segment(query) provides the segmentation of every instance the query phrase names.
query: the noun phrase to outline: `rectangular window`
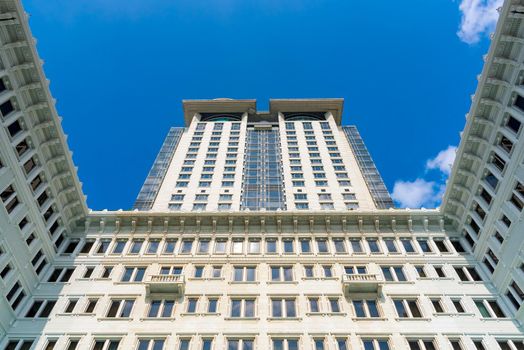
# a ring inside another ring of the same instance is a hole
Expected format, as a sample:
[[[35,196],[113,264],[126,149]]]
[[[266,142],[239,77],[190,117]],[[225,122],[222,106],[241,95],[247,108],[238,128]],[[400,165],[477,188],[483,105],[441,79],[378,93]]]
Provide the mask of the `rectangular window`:
[[[271,271],[271,281],[276,282],[286,282],[293,281],[293,267],[291,266],[272,266],[270,267]]]
[[[111,318],[129,318],[134,304],[134,300],[128,299],[126,300],[112,300],[111,303],[110,307],[107,313],[106,317]]]
[[[234,281],[239,282],[254,282],[255,280],[256,271],[256,267],[254,266],[235,266],[234,269]]]
[[[148,317],[155,318],[171,318],[173,313],[175,302],[174,300],[152,300],[149,306]]]
[[[418,303],[416,299],[392,299],[399,318],[423,318],[419,308]]]
[[[255,317],[255,299],[231,299],[231,317],[238,318],[244,318]]]
[[[407,281],[406,277],[404,273],[403,268],[402,266],[382,266],[381,269],[383,274],[386,281],[393,281],[400,282]]]
[[[353,300],[352,302],[355,314],[356,317],[363,318],[376,318],[381,317],[377,306],[377,302],[374,300]]]
[[[163,339],[139,339],[137,347],[137,350],[163,350],[164,348],[165,340]]]
[[[121,280],[123,282],[141,282],[143,279],[145,272],[146,268],[144,267],[125,267],[124,272],[124,273]]]
[[[296,302],[295,298],[271,298],[271,306],[272,314],[271,312],[272,317],[279,318],[292,318],[296,317],[296,307],[295,302]]]

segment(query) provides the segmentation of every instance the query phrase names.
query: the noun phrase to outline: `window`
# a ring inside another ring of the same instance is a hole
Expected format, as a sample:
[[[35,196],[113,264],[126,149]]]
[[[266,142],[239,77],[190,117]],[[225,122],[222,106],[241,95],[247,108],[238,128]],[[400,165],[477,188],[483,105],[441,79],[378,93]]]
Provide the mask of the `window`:
[[[367,268],[364,266],[344,266],[344,270],[346,274],[367,274]]]
[[[415,253],[415,250],[411,239],[401,239],[401,242],[403,246],[406,253]]]
[[[208,303],[207,312],[210,313],[217,313],[218,299],[219,298],[208,298]]]
[[[304,276],[307,278],[313,278],[314,276],[314,267],[311,265],[305,265],[304,268]]]
[[[234,281],[239,282],[251,282],[255,281],[255,277],[256,267],[254,266],[235,266],[234,269]]]
[[[78,300],[76,299],[70,299],[68,302],[64,311],[64,313],[70,314],[73,313],[74,310],[78,302]]]
[[[335,248],[336,253],[340,254],[344,254],[348,252],[347,251],[344,238],[334,238],[333,241]]]
[[[209,253],[210,241],[209,239],[200,239],[198,243],[198,253],[202,254],[206,254]]]
[[[194,274],[194,278],[202,278],[203,276],[204,270],[204,266],[195,266]]]
[[[182,240],[182,242],[180,250],[180,254],[190,254],[192,250],[193,240]]]
[[[290,254],[294,253],[294,240],[292,239],[283,239],[283,249],[285,254]]]
[[[448,253],[450,252],[449,249],[446,244],[444,239],[434,239],[435,246],[436,246],[438,250],[442,253]]]
[[[106,317],[111,318],[125,318],[130,317],[131,312],[134,304],[134,300],[128,299],[126,300],[112,300],[111,303],[110,307],[107,313]]]
[[[466,312],[460,299],[451,299],[453,306],[455,309],[456,313],[464,313]]]
[[[421,313],[416,299],[393,299],[393,301],[398,317],[403,318],[423,318]]]
[[[353,253],[363,253],[363,251],[362,244],[360,239],[350,239],[350,243],[353,251]]]
[[[300,238],[300,243],[301,253],[311,253],[311,240],[308,238]]]
[[[139,339],[138,343],[137,350],[163,350],[165,341],[164,339]]]
[[[84,244],[80,250],[80,254],[89,254],[89,253],[93,247],[93,246],[95,243],[95,241],[93,240],[86,240],[84,243]]]
[[[482,281],[482,279],[474,267],[464,266],[455,266],[454,268],[461,281],[465,282]]]
[[[364,339],[363,338],[362,343],[364,350],[388,350],[390,349],[388,340],[386,339]]]
[[[312,313],[318,313],[320,312],[319,299],[318,297],[308,297],[309,311]]]
[[[433,339],[411,339],[409,340],[408,341],[409,349],[412,350],[437,350],[436,346]]]
[[[352,302],[355,314],[356,317],[363,318],[374,318],[381,317],[377,306],[377,302],[374,300],[353,300]]]
[[[522,289],[515,281],[511,281],[510,285],[509,285],[507,290],[506,295],[511,302],[517,311],[518,310],[522,304],[524,300],[524,293]]]
[[[130,254],[139,254],[141,250],[143,244],[143,240],[140,240],[136,239],[132,241],[131,246],[129,253]]]
[[[499,347],[503,350],[520,350],[524,349],[524,342],[521,340],[497,340],[497,343]]]
[[[520,129],[522,123],[512,116],[509,116],[509,117],[506,122],[505,126],[509,129],[515,133],[518,133]]]
[[[386,238],[385,237],[384,242],[389,253],[397,253],[399,252],[394,238]]]
[[[464,349],[462,345],[462,343],[460,339],[450,339],[450,344],[453,350],[462,350]]]
[[[421,278],[426,278],[428,277],[424,267],[423,265],[418,265],[420,266],[415,266],[415,269],[420,279]]]
[[[213,266],[212,269],[212,278],[221,278],[222,274],[222,266]]]
[[[382,266],[381,269],[383,274],[386,281],[394,281],[398,282],[407,281],[406,277],[404,273],[403,268],[402,266]]]
[[[173,300],[152,300],[150,303],[149,309],[147,317],[157,318],[158,317],[164,318],[168,318],[172,316],[175,303],[175,301]]]
[[[380,253],[381,251],[379,245],[378,240],[374,238],[367,238],[366,240],[369,247],[371,253]]]
[[[318,253],[325,254],[329,252],[328,248],[327,239],[322,238],[318,238],[315,240],[317,245]]]
[[[244,251],[243,246],[245,241],[236,239],[232,241],[232,246],[231,251],[232,249],[232,254],[242,254]]]
[[[160,242],[159,240],[150,240],[147,249],[146,254],[156,254],[159,246]]]
[[[340,306],[339,299],[335,297],[331,298],[328,298],[328,299],[330,310],[333,313],[338,313],[342,310],[340,310]]]
[[[433,252],[431,248],[427,239],[422,239],[418,238],[417,241],[423,253],[431,253]]]
[[[113,246],[112,254],[121,254],[123,251],[127,242],[127,240],[124,240],[118,239]]]
[[[121,282],[141,282],[143,279],[145,272],[146,268],[144,267],[125,267],[124,272],[123,276],[122,274]]]
[[[444,305],[441,299],[439,298],[434,298],[430,299],[432,305],[435,313],[445,313],[443,304]]]
[[[276,253],[277,251],[277,246],[276,248],[277,243],[276,239],[266,239],[266,252],[269,253]]]
[[[187,307],[186,312],[189,313],[195,313],[197,308],[198,298],[194,297],[191,297],[187,299]]]
[[[258,239],[250,239],[248,245],[248,253],[253,254],[259,254],[260,252],[260,240]]]
[[[317,338],[315,339],[314,340],[314,350],[324,350],[325,348],[325,339],[323,338]]]
[[[164,244],[163,250],[163,254],[173,254],[175,250],[175,246],[177,241],[176,239],[167,239]]]
[[[84,312],[84,313],[89,314],[93,313],[95,309],[98,302],[98,299],[89,299],[85,307]]]
[[[74,268],[55,268],[49,277],[47,281],[48,282],[60,282],[64,283],[69,281],[74,271]]]
[[[297,339],[273,339],[272,342],[272,350],[298,350],[299,348]]]
[[[95,340],[95,341],[91,350],[117,350],[120,344],[120,340],[114,339],[104,339],[106,340],[100,339]]]
[[[333,277],[332,266],[330,265],[323,265],[322,268],[324,274],[324,278],[331,278]]]
[[[251,339],[228,339],[227,342],[227,350],[253,350],[254,348],[254,341]]]
[[[487,300],[483,299],[485,300],[474,300],[475,304],[477,307],[480,313],[483,318],[502,318],[506,317],[505,313],[503,311],[496,300]]]
[[[292,266],[271,266],[271,281],[275,282],[292,281],[293,281],[293,270]]]
[[[101,278],[105,278],[106,279],[110,277],[113,267],[111,266],[104,266],[103,265],[102,270]]]
[[[215,254],[225,254],[226,248],[227,240],[221,239],[219,239],[215,241]]]
[[[337,338],[336,341],[336,350],[348,350],[350,349],[348,343],[348,339],[344,338]]]
[[[56,300],[34,300],[32,305],[26,313],[24,317],[29,318],[45,318],[49,317],[50,314],[56,303]]]
[[[231,299],[231,316],[236,318],[241,317],[255,317],[255,299]]]
[[[509,154],[511,151],[513,147],[513,143],[506,137],[502,135],[499,142],[499,146],[505,151]]]
[[[272,314],[271,312],[272,317],[279,318],[292,318],[296,317],[296,313],[295,298],[271,298],[271,306]]]

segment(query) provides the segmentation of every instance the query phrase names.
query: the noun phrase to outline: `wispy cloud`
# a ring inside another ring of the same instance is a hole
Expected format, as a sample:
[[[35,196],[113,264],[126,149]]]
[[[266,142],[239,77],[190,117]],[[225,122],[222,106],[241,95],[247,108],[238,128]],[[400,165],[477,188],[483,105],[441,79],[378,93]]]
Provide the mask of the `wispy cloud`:
[[[457,34],[461,40],[469,44],[477,43],[480,40],[482,35],[489,34],[495,27],[498,17],[497,9],[502,6],[504,0],[462,0],[459,6],[462,15],[460,27]]]
[[[396,181],[393,188],[392,197],[395,202],[401,207],[415,208],[426,207],[434,207],[440,204],[441,199],[445,191],[445,182],[451,171],[451,168],[455,158],[456,150],[456,146],[449,146],[444,150],[440,151],[435,157],[427,160],[425,165],[426,175],[432,170],[436,170],[439,175],[436,180],[429,180],[422,178],[418,178],[413,181],[408,181],[400,180]]]
[[[455,158],[457,147],[453,146],[448,146],[448,148],[438,153],[436,157],[432,159],[429,159],[426,163],[426,169],[429,170],[437,169],[448,176],[450,172]]]

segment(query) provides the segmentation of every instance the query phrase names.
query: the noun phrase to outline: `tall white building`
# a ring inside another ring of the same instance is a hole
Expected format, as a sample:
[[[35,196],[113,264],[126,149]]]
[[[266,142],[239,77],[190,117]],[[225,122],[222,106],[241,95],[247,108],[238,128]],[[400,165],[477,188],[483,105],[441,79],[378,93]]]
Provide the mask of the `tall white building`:
[[[520,138],[524,117],[523,60],[524,30],[522,23],[524,8],[518,0],[504,3],[468,119],[441,209],[396,209],[355,126],[341,126],[342,99],[271,100],[269,111],[257,111],[255,100],[184,101],[185,128],[171,128],[131,211],[89,211],[85,199],[20,1],[4,0],[0,5],[0,350],[130,350],[270,350],[523,349],[524,228],[521,220],[524,203],[524,146]]]

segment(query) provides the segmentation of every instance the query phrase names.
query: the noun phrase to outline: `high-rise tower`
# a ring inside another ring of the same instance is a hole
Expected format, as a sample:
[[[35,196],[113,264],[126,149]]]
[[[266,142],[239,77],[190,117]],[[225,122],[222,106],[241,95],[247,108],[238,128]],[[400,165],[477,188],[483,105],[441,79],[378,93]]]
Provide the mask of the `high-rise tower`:
[[[133,211],[88,211],[64,135],[37,56],[25,14],[18,0],[0,0],[0,350],[363,350],[409,349],[414,350],[523,350],[524,244],[522,217],[524,194],[522,124],[524,120],[523,60],[523,6],[520,1],[505,1],[469,115],[441,209],[394,209],[392,201],[356,127],[342,125],[342,99],[271,100],[268,112],[257,111],[255,100],[218,100],[184,101],[184,128],[171,128],[138,197]]]

